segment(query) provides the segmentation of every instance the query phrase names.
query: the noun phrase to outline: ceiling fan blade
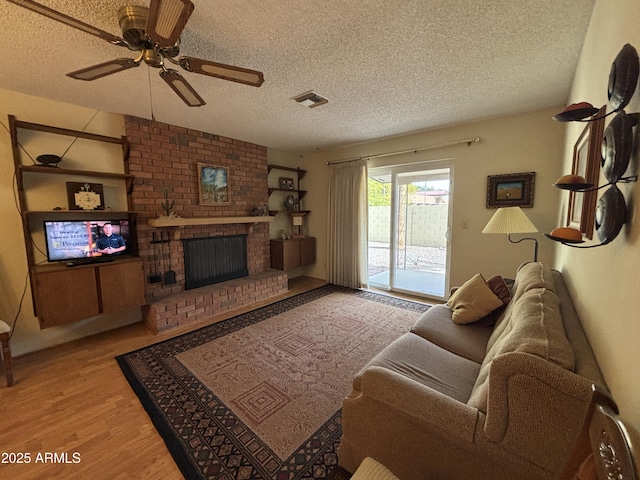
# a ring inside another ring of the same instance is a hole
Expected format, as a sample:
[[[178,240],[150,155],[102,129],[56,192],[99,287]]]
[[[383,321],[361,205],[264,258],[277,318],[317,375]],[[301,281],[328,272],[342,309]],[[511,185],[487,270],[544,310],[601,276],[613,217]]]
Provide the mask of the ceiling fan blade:
[[[165,69],[160,72],[161,77],[188,106],[193,107],[202,106],[206,104],[206,103],[187,81],[184,78],[179,72],[173,69]]]
[[[147,21],[146,30],[147,35],[158,45],[163,48],[171,48],[176,44],[188,20],[194,9],[193,3],[189,0],[151,0]]]
[[[264,77],[262,72],[224,64],[186,56],[182,56],[179,60],[180,65],[186,70],[192,72],[236,82],[258,87],[262,85],[264,81]]]
[[[128,58],[121,58],[102,63],[69,73],[66,75],[72,78],[80,80],[90,81],[128,69],[139,66],[140,63]]]
[[[127,46],[123,39],[100,29],[57,11],[45,6],[30,0],[7,0],[10,2],[17,5],[47,17],[95,36],[115,45],[122,46]]]

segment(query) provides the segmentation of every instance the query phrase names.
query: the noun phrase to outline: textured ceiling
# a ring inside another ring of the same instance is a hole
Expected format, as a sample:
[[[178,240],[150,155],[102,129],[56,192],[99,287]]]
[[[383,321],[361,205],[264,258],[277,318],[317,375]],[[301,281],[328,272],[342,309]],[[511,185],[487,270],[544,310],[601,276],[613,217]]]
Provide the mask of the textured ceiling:
[[[181,54],[262,71],[266,82],[258,88],[182,71],[208,105],[189,109],[158,76],[158,70],[144,65],[90,82],[71,79],[65,73],[120,57],[135,57],[134,53],[4,1],[0,2],[0,31],[5,43],[0,87],[109,112],[129,114],[159,121],[223,135],[298,154],[443,126],[563,104],[567,97],[595,0],[364,0],[348,2],[344,0],[193,0],[195,9],[182,36]],[[117,9],[124,4],[149,5],[147,0],[40,0],[40,3],[116,35],[122,35],[117,22]],[[297,104],[290,98],[312,89],[330,100],[326,105],[311,109]]]

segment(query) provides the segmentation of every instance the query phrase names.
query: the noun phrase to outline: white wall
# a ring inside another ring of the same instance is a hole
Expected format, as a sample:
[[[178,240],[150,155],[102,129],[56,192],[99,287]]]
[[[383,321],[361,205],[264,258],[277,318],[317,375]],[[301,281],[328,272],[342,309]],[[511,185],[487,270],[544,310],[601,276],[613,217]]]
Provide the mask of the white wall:
[[[0,238],[0,318],[12,325],[18,311],[23,291],[27,288],[11,341],[12,353],[18,355],[63,343],[141,320],[140,308],[128,309],[117,314],[103,315],[64,326],[40,330],[37,318],[33,316],[31,291],[28,284],[26,254],[20,214],[16,206],[14,167],[9,131],[0,126],[0,216],[3,221],[3,233]],[[8,128],[8,114],[14,115],[19,120],[48,125],[118,137],[124,134],[124,118],[120,115],[114,115],[80,107],[0,89],[0,122]],[[39,140],[34,135],[24,139],[25,148],[33,158],[42,153],[62,154],[73,141],[73,137]],[[60,165],[72,163],[74,168],[93,170],[99,169],[91,165],[98,157],[87,150],[86,142],[77,142],[69,151]],[[30,191],[29,204],[41,209],[66,202],[66,191],[63,184],[53,199],[51,189],[35,188]],[[121,159],[115,168],[123,169]],[[46,182],[41,182],[43,188]]]
[[[619,185],[627,201],[629,219],[619,235],[611,244],[598,248],[581,250],[564,247],[558,247],[556,265],[563,272],[578,311],[609,386],[620,408],[622,420],[640,437],[640,383],[638,375],[640,364],[640,296],[638,292],[640,285],[640,184]],[[587,101],[599,107],[607,103],[608,76],[612,62],[623,45],[629,43],[640,50],[640,30],[637,23],[640,18],[640,2],[626,0],[597,0],[576,74],[569,103]],[[566,133],[563,172],[570,173],[573,146],[585,124],[571,124]],[[631,103],[626,109],[627,114],[640,111],[640,95],[637,91]],[[627,174],[638,174],[638,151],[637,146]],[[558,214],[558,219],[565,218],[567,198],[563,195],[562,207]],[[640,129],[635,127],[636,141]]]
[[[307,197],[307,207],[314,213],[310,218],[310,233],[318,238],[318,261],[310,273],[313,277],[326,278],[326,206],[330,166],[326,166],[326,161],[415,149],[471,137],[481,136],[481,142],[470,146],[462,145],[371,160],[370,166],[413,162],[446,160],[453,168],[453,191],[450,197],[453,204],[451,263],[451,285],[459,285],[478,272],[490,276],[498,274],[512,278],[519,263],[531,260],[533,255],[533,243],[528,241],[515,245],[508,242],[506,236],[482,234],[482,230],[495,211],[485,207],[487,175],[535,171],[536,175],[534,207],[523,209],[541,232],[533,235],[540,243],[539,260],[551,264],[556,245],[541,234],[555,227],[559,192],[551,186],[560,174],[562,150],[565,127],[551,119],[557,108],[499,118],[378,141],[314,154],[304,158],[301,167],[308,170],[309,183],[313,185]],[[462,229],[463,221],[468,222],[469,229]]]

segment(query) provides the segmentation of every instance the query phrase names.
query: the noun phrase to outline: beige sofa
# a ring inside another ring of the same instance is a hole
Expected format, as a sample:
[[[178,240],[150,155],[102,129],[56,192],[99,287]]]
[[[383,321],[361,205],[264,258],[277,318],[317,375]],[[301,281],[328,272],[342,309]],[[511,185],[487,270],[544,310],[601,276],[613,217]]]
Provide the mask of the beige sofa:
[[[555,479],[561,471],[584,420],[594,384],[607,391],[604,380],[560,274],[539,263],[527,263],[519,268],[511,292],[511,300],[491,328],[476,324],[460,325],[451,321],[452,311],[447,305],[435,305],[418,319],[412,330],[392,343],[366,365],[354,378],[352,393],[343,401],[343,434],[339,450],[339,465],[353,473],[365,457],[372,457],[384,465],[402,480],[449,479]]]

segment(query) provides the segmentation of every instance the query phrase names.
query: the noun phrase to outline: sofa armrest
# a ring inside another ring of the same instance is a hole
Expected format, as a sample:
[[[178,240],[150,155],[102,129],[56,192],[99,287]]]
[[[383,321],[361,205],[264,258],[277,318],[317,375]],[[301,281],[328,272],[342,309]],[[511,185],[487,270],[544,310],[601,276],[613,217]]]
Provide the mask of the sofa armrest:
[[[556,471],[563,465],[581,427],[591,398],[592,384],[589,380],[539,357],[527,353],[513,352],[495,357],[490,368],[487,410],[484,428],[484,433],[488,440],[551,471]]]
[[[474,437],[478,420],[478,410],[419,383],[398,373],[380,366],[371,366],[364,371],[361,378],[360,392],[354,390],[348,398],[353,398],[359,395],[363,395],[384,404],[417,420],[426,424],[428,429],[453,435],[470,443],[474,442]]]

